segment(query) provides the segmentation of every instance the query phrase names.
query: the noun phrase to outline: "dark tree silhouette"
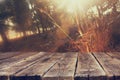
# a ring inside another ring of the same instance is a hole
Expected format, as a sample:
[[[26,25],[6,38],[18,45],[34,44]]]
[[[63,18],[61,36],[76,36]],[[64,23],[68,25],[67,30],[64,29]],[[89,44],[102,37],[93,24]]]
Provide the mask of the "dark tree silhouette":
[[[0,34],[2,38],[4,46],[5,47],[8,45],[9,41],[7,37],[6,32],[8,29],[8,27],[5,23],[6,20],[12,16],[13,16],[13,13],[11,7],[10,7],[6,4],[8,4],[8,1],[7,0],[5,1],[3,2],[5,3],[1,3],[0,6]],[[10,5],[10,4],[9,3],[9,5]]]
[[[16,21],[18,24],[17,31],[19,31],[23,32],[24,36],[26,36],[26,31],[29,27],[30,26],[31,16],[28,4],[26,0],[14,0],[15,11]]]

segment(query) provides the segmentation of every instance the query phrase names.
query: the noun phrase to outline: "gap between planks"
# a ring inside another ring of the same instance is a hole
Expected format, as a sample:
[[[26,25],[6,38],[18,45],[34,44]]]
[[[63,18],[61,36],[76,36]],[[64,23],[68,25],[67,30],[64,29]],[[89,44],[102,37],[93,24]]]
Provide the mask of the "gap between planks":
[[[94,56],[90,53],[79,53],[78,58],[78,64],[75,76],[75,80],[105,80],[106,79],[106,75],[104,71],[96,60]]]
[[[9,67],[1,68],[0,71],[0,75],[2,76],[3,75],[7,75],[5,74],[9,75],[7,76],[12,75],[17,72],[28,67],[30,65],[34,64],[34,61],[38,61],[36,60],[41,57],[43,54],[44,53],[37,53],[39,54],[32,55],[28,57],[26,57],[22,59],[18,60],[18,62],[14,61],[13,60],[13,65],[11,61],[10,65],[9,62],[7,66]]]
[[[50,67],[51,69],[53,65],[54,66],[57,61],[62,57],[62,54],[61,54],[55,53],[57,54],[52,55],[54,54],[49,55],[45,55],[42,59],[39,59],[39,61],[33,65],[26,69],[21,71],[22,72],[19,72],[13,75],[15,76],[10,78],[12,79],[9,80],[20,79],[21,79],[23,75],[25,79],[26,78],[32,78],[30,77],[34,78],[31,80],[36,80],[41,79],[42,76],[48,71],[49,71]],[[36,79],[37,78],[39,79]]]
[[[120,80],[120,60],[115,58],[113,58],[105,53],[101,53],[103,52],[99,53],[93,53],[93,54],[102,66],[103,67],[105,72],[106,72],[107,76],[107,79],[110,80]]]
[[[51,68],[43,77],[42,80],[74,80],[74,76],[76,67],[77,57],[77,53],[66,53],[64,57]]]

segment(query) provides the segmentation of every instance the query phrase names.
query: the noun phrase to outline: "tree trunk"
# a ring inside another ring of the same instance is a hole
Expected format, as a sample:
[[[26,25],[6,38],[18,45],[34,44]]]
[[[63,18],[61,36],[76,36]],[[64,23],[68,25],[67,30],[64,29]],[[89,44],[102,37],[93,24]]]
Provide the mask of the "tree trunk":
[[[23,31],[23,34],[24,38],[27,38],[27,34],[26,31]]]
[[[8,43],[9,42],[7,37],[4,31],[0,31],[1,36],[4,44]]]
[[[39,35],[41,33],[39,25],[37,28]]]
[[[0,34],[3,41],[3,47],[2,51],[6,51],[4,52],[9,51],[9,41],[6,35],[5,31],[1,30],[0,29]]]

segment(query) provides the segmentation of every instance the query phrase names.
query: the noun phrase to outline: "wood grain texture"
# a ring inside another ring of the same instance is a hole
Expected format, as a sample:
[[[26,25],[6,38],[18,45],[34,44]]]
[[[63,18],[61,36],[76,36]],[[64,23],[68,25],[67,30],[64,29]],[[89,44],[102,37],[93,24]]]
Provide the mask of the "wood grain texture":
[[[105,53],[107,54],[113,58],[119,59],[120,61],[120,52],[109,52]]]
[[[13,54],[16,55],[9,58],[1,60],[0,61],[0,69],[5,68],[9,66],[9,67],[13,65],[14,64],[15,64],[20,61],[22,60],[26,60],[25,59],[36,54],[36,52],[31,52],[27,53],[21,53],[17,54],[19,53]]]
[[[92,53],[79,53],[78,57],[77,70],[76,68],[75,80],[105,80],[105,73],[99,64],[96,60],[91,54]]]
[[[10,60],[7,62],[6,62],[2,64],[0,64],[1,67],[2,65],[2,68],[0,68],[0,73],[1,77],[3,75],[12,75],[17,72],[23,69],[24,68],[28,67],[28,66],[33,64],[34,62],[35,61],[43,55],[45,54],[41,52],[42,53],[40,53],[33,55],[26,57],[28,56],[24,57],[23,56],[18,58],[18,60],[16,57],[15,60],[11,60],[13,61]],[[10,61],[10,64],[9,62],[9,61]],[[33,53],[32,52],[32,54],[33,54]],[[29,55],[29,54],[28,53],[28,55]],[[22,57],[23,57],[23,58],[22,59]],[[19,58],[20,58],[21,59],[19,59]],[[4,66],[6,67],[3,67]]]
[[[0,53],[0,62],[3,60],[8,59],[15,56],[20,54],[20,52],[8,52],[4,53]]]
[[[120,74],[120,60],[119,60],[115,58],[113,58],[108,55],[104,53],[93,53],[93,54],[98,60],[104,69],[105,73],[106,71],[107,77],[108,79],[111,80],[120,80],[120,76],[119,78]]]
[[[14,80],[14,78],[18,78],[17,79],[21,78],[24,79],[21,77],[18,76],[24,76],[24,78],[33,78],[30,80],[36,80],[36,77],[38,77],[38,79],[42,79],[41,78],[54,64],[58,61],[59,61],[59,60],[63,55],[64,54],[56,53],[54,54],[47,54],[43,57],[41,59],[40,58],[38,62],[26,69],[18,73],[14,74],[14,77],[11,78],[11,80]]]
[[[77,53],[65,53],[65,56],[51,68],[43,77],[43,80],[74,80],[74,75],[76,67],[77,57]]]
[[[68,53],[57,53],[39,52],[31,52],[27,53],[15,52],[9,53],[0,53],[0,80],[120,80],[120,54],[119,52],[107,53],[78,53],[74,52]]]

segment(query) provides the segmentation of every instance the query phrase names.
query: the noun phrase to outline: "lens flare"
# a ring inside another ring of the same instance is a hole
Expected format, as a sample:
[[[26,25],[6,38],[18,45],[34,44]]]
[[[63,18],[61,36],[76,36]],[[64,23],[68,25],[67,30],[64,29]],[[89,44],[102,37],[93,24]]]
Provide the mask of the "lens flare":
[[[88,4],[89,6],[89,0],[54,0],[54,3],[57,5],[58,9],[64,9],[68,12],[72,13],[76,11],[76,10],[79,11],[83,11],[85,7],[86,8]]]

